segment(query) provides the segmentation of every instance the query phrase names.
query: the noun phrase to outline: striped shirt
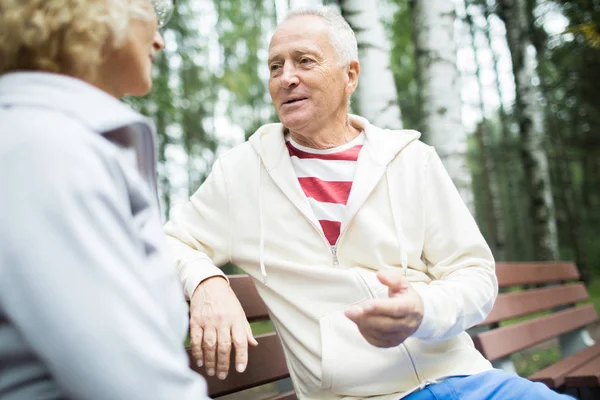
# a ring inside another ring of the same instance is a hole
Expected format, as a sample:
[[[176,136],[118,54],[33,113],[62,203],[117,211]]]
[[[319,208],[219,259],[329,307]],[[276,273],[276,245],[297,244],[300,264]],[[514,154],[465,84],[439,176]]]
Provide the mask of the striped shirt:
[[[322,150],[311,149],[296,143],[289,135],[285,138],[290,157],[301,187],[307,197],[315,216],[321,225],[322,230],[330,245],[335,245],[340,234],[341,227],[344,222],[345,209],[352,186],[356,167],[356,163],[366,136],[362,133],[352,141],[344,145],[332,149]]]

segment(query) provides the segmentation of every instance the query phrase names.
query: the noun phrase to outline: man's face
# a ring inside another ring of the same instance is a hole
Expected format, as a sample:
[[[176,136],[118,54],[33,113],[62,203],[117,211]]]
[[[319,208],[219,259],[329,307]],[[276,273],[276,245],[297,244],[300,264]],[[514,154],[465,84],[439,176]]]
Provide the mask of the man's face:
[[[348,98],[355,88],[353,74],[348,72],[348,67],[340,67],[336,50],[330,43],[328,35],[328,26],[324,20],[317,16],[296,16],[284,22],[276,31],[270,43],[268,64],[270,72],[269,91],[280,121],[292,131],[302,130],[308,127],[322,125],[330,118],[346,118]]]

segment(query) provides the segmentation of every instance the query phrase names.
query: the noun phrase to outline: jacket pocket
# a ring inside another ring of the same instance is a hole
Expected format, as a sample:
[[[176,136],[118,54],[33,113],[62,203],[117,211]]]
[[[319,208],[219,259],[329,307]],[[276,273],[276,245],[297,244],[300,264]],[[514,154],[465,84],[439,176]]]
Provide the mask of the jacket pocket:
[[[357,326],[343,314],[342,310],[322,316],[319,320],[322,348],[322,390],[330,391],[338,395],[353,396],[370,396],[380,394],[398,393],[406,391],[419,384],[413,368],[412,362],[406,352],[404,346],[384,349],[373,346],[366,341],[360,333]]]

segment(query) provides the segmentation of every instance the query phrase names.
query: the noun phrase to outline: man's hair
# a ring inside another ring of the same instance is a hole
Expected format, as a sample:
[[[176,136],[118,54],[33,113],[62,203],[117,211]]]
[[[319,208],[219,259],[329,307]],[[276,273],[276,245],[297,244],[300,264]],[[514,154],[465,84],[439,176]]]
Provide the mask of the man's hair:
[[[317,6],[313,7],[307,7],[291,10],[287,15],[284,20],[285,21],[297,16],[317,16],[323,19],[329,27],[329,39],[332,45],[337,51],[339,64],[343,66],[347,65],[353,60],[358,60],[358,49],[356,37],[352,29],[344,18],[333,8],[324,6]]]
[[[147,19],[152,17],[152,9],[150,0],[0,0],[0,74],[17,71],[44,71],[64,74],[87,80],[93,79],[107,50],[115,49],[122,45],[128,33],[130,20],[135,19]]]

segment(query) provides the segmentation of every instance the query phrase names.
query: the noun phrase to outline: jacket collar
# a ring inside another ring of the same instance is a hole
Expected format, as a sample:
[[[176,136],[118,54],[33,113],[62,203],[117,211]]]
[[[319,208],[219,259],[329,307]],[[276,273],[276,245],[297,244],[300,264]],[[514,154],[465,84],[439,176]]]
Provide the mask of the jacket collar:
[[[125,126],[141,123],[152,129],[147,119],[132,110],[118,100],[97,88],[81,80],[64,75],[42,72],[16,72],[0,76],[0,107],[24,106],[47,109],[65,114],[74,118],[94,132],[102,133],[112,131]]]
[[[137,169],[149,186],[158,204],[155,167],[156,159],[155,133],[153,124],[146,118],[134,111],[118,100],[97,88],[83,81],[64,75],[41,72],[16,72],[0,76],[0,108],[20,106],[48,110],[66,115],[78,121],[93,132],[103,135],[106,139],[124,147],[133,148],[136,153]]]
[[[406,146],[420,137],[420,132],[405,130],[393,130],[381,129],[371,124],[364,118],[349,114],[350,123],[355,127],[365,132],[366,139],[358,159],[351,192],[346,207],[343,230],[345,226],[355,215],[385,174],[388,165]],[[249,139],[250,143],[273,181],[299,210],[310,220],[317,230],[320,230],[318,221],[315,217],[309,202],[301,188],[295,173],[285,142],[282,123],[264,125],[254,134]]]
[[[396,130],[382,129],[370,124],[368,120],[362,117],[354,115],[349,115],[350,123],[355,127],[365,132],[366,140],[363,149],[371,153],[371,162],[385,168],[399,152],[411,142],[419,139],[420,133],[416,131],[408,130]],[[286,159],[288,154],[283,133],[284,126],[280,123],[266,124],[260,128],[250,137],[249,141],[256,152],[261,158],[268,171],[277,167],[279,163]]]

